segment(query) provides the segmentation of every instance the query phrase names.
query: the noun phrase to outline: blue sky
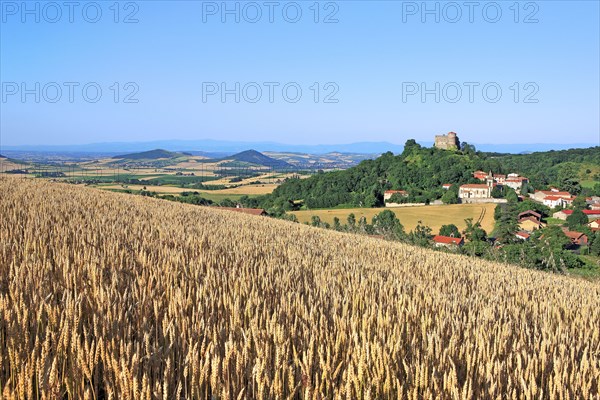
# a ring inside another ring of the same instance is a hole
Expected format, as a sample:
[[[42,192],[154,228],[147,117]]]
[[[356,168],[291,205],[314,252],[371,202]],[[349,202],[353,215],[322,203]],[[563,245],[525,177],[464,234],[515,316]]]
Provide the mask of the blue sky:
[[[483,143],[600,143],[599,1],[479,2],[426,2],[429,13],[424,13],[423,2],[382,1],[294,2],[226,2],[227,10],[239,10],[239,15],[223,13],[223,2],[170,1],[109,2],[80,2],[71,10],[61,2],[26,2],[1,1],[0,7],[1,139],[2,145],[59,144],[170,139],[215,139],[312,144],[348,143],[362,141],[388,141],[401,144],[407,139],[432,140],[432,135],[456,130],[464,141]],[[231,92],[221,97],[223,86]]]

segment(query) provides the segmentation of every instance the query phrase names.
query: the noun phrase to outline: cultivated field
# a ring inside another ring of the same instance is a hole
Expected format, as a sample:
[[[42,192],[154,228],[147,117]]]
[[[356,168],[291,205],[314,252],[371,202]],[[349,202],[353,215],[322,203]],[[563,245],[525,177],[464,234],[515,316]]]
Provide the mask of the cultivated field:
[[[271,193],[279,185],[271,184],[263,184],[245,185],[237,187],[217,190],[201,190],[190,188],[183,188],[172,186],[163,185],[159,186],[149,185],[141,185],[129,184],[127,185],[119,184],[113,185],[104,185],[98,186],[98,188],[108,190],[123,190],[127,189],[139,191],[140,190],[144,190],[153,191],[162,194],[179,194],[185,192],[197,192],[204,196],[205,195],[222,195],[226,197],[225,195],[247,195],[251,196],[262,195]]]
[[[494,214],[495,204],[457,204],[455,205],[426,206],[387,208],[395,213],[407,232],[413,229],[417,226],[419,219],[424,224],[432,228],[433,232],[437,233],[442,225],[454,224],[461,230],[465,228],[464,220],[472,217],[474,221],[478,221],[483,212],[482,227],[490,234],[494,228]],[[338,217],[343,225],[349,214],[354,213],[357,221],[360,217],[365,216],[370,224],[372,217],[384,210],[383,209],[363,208],[351,209],[311,210],[293,212],[301,223],[310,222],[313,215],[319,216],[322,221],[332,224],[334,217]]]
[[[248,215],[49,182],[0,178],[0,384],[3,399],[389,399],[597,399],[600,394],[600,285],[588,282],[394,243]]]

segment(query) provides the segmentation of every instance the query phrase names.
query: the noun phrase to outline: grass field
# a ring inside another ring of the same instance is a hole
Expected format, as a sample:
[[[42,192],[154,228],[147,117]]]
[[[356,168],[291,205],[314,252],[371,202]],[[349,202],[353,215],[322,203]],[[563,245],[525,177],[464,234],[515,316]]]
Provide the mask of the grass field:
[[[490,234],[494,228],[494,214],[495,204],[459,204],[455,205],[429,206],[394,208],[388,208],[396,214],[407,232],[415,228],[419,220],[424,224],[432,228],[433,233],[437,233],[442,225],[451,224],[455,224],[461,231],[465,226],[464,219],[469,218],[478,219],[485,209],[485,213],[482,223],[482,227]],[[312,216],[316,215],[320,217],[322,221],[332,224],[334,217],[338,217],[343,225],[349,214],[354,213],[357,221],[361,216],[365,216],[370,224],[372,217],[385,209],[381,208],[355,208],[353,209],[311,210],[291,212],[297,216],[299,222],[310,222]]]

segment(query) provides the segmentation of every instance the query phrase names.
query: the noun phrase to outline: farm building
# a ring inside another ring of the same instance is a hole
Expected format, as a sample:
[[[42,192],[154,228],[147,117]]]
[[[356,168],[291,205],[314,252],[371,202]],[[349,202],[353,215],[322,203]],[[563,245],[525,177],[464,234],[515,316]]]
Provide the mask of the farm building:
[[[553,213],[553,217],[559,219],[564,220],[568,219],[566,218],[573,213],[573,210],[567,209]],[[583,210],[583,213],[589,218],[587,219],[594,220],[600,218],[600,210]]]
[[[518,231],[520,232],[515,233],[515,236],[519,239],[525,241],[529,240],[531,235],[527,232],[523,231]]]
[[[464,240],[463,238],[459,238],[446,236],[436,235],[433,239],[436,248],[437,247],[444,247],[448,248],[461,247],[464,245]]]
[[[567,228],[563,228],[563,231],[566,236],[571,240],[572,244],[577,245],[587,245],[588,241],[588,237],[584,233],[573,231],[568,230]]]
[[[543,202],[546,197],[549,196],[559,197],[568,199],[571,198],[571,194],[568,192],[564,191],[560,191],[557,189],[553,188],[552,190],[548,191],[535,191],[535,193],[534,194],[530,194],[530,197],[534,200],[539,202]]]

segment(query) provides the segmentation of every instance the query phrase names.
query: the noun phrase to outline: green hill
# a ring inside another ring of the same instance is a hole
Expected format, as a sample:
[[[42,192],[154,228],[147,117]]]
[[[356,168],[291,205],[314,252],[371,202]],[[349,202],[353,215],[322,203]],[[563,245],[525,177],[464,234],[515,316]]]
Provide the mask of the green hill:
[[[600,188],[586,182],[586,186],[593,189],[582,189],[578,181],[583,181],[581,173],[596,174],[588,179],[600,181],[599,171],[595,172],[600,164],[600,148],[578,149],[519,155],[490,154],[476,151],[471,145],[459,151],[449,151],[423,147],[412,140],[408,140],[401,155],[395,155],[389,152],[374,160],[365,160],[358,165],[347,170],[318,174],[308,179],[290,179],[263,200],[263,208],[280,208],[285,210],[290,208],[290,201],[303,200],[307,208],[329,208],[339,206],[370,207],[383,206],[383,191],[390,189],[403,189],[409,192],[411,202],[423,203],[441,198],[445,192],[441,185],[445,183],[455,184],[480,183],[471,176],[475,170],[492,171],[496,173],[506,174],[514,172],[529,177],[533,188],[543,188],[551,185],[568,190],[575,194],[581,192],[585,194],[593,192]]]
[[[275,168],[287,168],[292,167],[289,163],[265,155],[255,150],[248,150],[233,155],[225,158],[224,160],[230,161],[234,161],[258,165],[270,167]]]
[[[143,152],[114,156],[113,159],[122,160],[153,160],[162,159],[177,158],[185,155],[181,153],[172,152],[165,150],[159,149],[152,150]]]

